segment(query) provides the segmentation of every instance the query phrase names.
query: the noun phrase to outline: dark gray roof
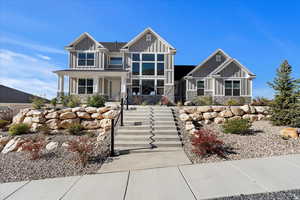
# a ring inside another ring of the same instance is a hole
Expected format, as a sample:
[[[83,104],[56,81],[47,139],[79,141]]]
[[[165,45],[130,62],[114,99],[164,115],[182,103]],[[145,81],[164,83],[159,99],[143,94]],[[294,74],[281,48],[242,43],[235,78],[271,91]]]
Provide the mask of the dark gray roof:
[[[120,52],[120,49],[128,43],[126,42],[98,42],[101,44],[110,51],[113,52]]]
[[[33,95],[19,90],[14,89],[3,85],[0,85],[0,103],[30,103],[32,102],[32,98],[35,97],[37,97]],[[49,100],[42,98],[43,99],[47,101]]]

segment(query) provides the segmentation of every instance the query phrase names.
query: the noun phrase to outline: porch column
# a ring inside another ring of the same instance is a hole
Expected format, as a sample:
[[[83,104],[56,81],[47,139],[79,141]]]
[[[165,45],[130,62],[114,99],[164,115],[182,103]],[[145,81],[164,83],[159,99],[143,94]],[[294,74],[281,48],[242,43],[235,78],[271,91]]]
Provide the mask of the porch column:
[[[58,96],[60,96],[64,95],[64,75],[58,75]]]
[[[94,92],[94,93],[99,94],[100,93],[99,82],[99,78],[97,77],[95,78],[94,79],[95,84],[94,82],[95,87]]]
[[[104,84],[105,80],[104,82],[104,77],[102,77],[102,86],[101,84],[102,88],[102,95],[105,95],[105,93],[104,90],[105,92],[104,88]]]
[[[121,98],[124,98],[126,95],[126,77],[122,76],[121,77]]]

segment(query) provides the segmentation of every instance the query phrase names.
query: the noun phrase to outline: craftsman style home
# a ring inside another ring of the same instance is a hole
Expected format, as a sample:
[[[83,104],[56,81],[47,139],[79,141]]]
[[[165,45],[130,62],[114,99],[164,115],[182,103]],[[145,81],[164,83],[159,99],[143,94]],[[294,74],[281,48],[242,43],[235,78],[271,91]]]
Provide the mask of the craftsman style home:
[[[64,48],[69,52],[69,68],[64,70],[54,71],[58,76],[58,96],[65,94],[64,87],[65,76],[69,82],[69,90],[66,94],[77,95],[84,100],[89,96],[95,94],[99,94],[103,95],[110,101],[119,101],[121,97],[128,95],[130,101],[134,103],[136,101],[154,103],[161,99],[163,95],[172,101],[184,99],[189,100],[198,96],[202,96],[211,95],[219,101],[223,101],[230,97],[247,97],[251,99],[252,84],[252,80],[255,76],[236,60],[231,58],[222,50],[218,50],[202,63],[191,70],[186,70],[178,76],[180,80],[174,81],[174,74],[175,68],[185,66],[174,66],[174,57],[176,53],[176,49],[158,34],[149,27],[128,42],[100,42],[96,40],[88,33],[84,33]]]

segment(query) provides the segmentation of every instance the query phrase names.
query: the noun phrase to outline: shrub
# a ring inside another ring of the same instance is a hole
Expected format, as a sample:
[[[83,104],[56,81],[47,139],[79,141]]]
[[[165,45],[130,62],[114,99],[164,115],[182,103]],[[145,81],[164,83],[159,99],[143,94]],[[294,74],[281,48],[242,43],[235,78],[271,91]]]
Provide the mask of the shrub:
[[[54,107],[56,107],[57,103],[57,98],[53,98],[52,100],[51,98],[50,104]]]
[[[101,107],[105,106],[105,97],[101,95],[94,95],[89,97],[88,97],[87,101],[87,105],[91,107]]]
[[[1,119],[0,120],[0,128],[4,128],[5,126],[9,124],[9,121]]]
[[[11,126],[10,126],[9,130],[9,134],[12,135],[16,135],[28,133],[30,128],[27,124],[21,123],[19,124],[15,124]]]
[[[161,103],[161,105],[172,106],[174,106],[174,103],[171,101],[170,101],[168,97],[164,96],[163,96],[160,101]]]
[[[262,97],[255,97],[252,101],[251,105],[254,106],[268,106],[270,105],[272,101],[266,98]]]
[[[212,96],[205,96],[201,97],[198,97],[192,100],[192,104],[198,106],[212,105],[214,104]]]
[[[44,137],[36,137],[34,138],[25,140],[24,142],[23,140],[22,149],[23,151],[27,151],[29,153],[30,157],[31,160],[35,160],[41,157],[41,153],[43,148],[46,146],[46,142]]]
[[[82,125],[78,123],[79,124],[74,124],[69,126],[67,130],[69,134],[74,135],[78,135],[82,134],[83,129],[84,129]]]
[[[225,147],[224,146],[224,142],[218,139],[217,138],[216,134],[212,131],[208,129],[201,129],[199,130],[194,132],[194,135],[192,139],[192,144],[194,147],[193,151],[197,154],[203,157],[208,156],[214,154],[218,155],[219,157],[226,158],[226,154],[227,152]]]
[[[244,134],[248,133],[250,128],[252,124],[248,119],[234,119],[232,120],[226,120],[224,124],[222,126],[224,133],[240,134]]]
[[[79,97],[72,95],[70,95],[68,99],[67,107],[73,108],[79,106],[80,106],[80,104],[81,102]]]
[[[69,146],[68,145],[68,150],[77,154],[77,158],[74,160],[78,163],[81,163],[83,167],[85,167],[90,157],[90,155],[93,150],[93,143],[86,137],[81,137],[77,140],[73,140],[68,142]]]
[[[33,97],[32,100],[32,105],[34,109],[40,109],[45,106],[45,100],[41,98],[37,97]]]
[[[225,104],[225,105],[230,106],[236,106],[240,105],[240,102],[238,100],[234,99],[230,99],[226,101]]]

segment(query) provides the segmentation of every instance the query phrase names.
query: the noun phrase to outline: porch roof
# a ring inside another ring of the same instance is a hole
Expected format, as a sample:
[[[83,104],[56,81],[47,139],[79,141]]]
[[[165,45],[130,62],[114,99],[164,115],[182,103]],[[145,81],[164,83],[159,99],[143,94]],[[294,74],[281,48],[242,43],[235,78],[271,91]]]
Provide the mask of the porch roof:
[[[58,75],[76,76],[108,76],[121,77],[125,77],[128,71],[120,69],[106,70],[85,69],[84,69],[67,69],[63,70],[59,70],[55,71],[52,72]]]

